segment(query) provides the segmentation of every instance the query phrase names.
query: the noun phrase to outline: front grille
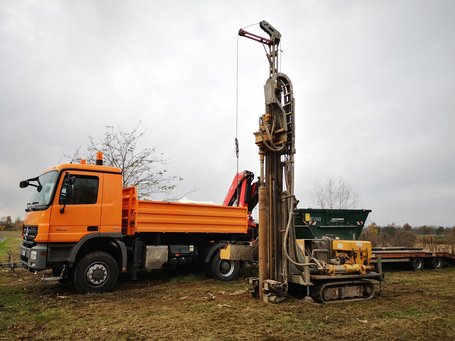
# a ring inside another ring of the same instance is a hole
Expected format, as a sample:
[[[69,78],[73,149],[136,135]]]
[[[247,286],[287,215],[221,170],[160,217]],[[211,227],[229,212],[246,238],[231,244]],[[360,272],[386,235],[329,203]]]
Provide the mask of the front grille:
[[[23,228],[23,238],[24,244],[29,245],[33,244],[38,232],[38,226],[28,226],[24,225]]]

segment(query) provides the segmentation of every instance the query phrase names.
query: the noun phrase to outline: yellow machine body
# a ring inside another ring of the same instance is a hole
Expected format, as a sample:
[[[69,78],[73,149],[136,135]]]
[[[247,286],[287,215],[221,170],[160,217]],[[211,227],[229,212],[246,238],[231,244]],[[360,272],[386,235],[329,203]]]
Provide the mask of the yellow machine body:
[[[332,240],[332,248],[335,258],[344,258],[348,264],[369,265],[371,261],[372,249],[371,242],[367,241],[343,240]]]

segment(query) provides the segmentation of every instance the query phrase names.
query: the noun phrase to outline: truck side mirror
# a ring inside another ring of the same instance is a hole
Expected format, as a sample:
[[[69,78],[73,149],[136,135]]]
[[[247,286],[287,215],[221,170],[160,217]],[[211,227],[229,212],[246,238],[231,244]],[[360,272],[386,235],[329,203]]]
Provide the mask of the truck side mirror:
[[[40,192],[42,189],[43,188],[40,182],[39,177],[35,177],[37,178],[33,178],[21,181],[19,185],[21,187],[19,188],[24,188],[30,186],[36,187],[38,192]],[[31,183],[33,180],[33,182],[36,181],[37,183],[38,184]]]

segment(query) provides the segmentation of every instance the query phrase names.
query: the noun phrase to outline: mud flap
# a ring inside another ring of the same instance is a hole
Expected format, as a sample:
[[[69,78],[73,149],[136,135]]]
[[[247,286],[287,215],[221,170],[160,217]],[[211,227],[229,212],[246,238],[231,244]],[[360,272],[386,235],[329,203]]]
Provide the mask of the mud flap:
[[[252,262],[257,260],[258,250],[257,245],[243,244],[236,244],[228,243],[225,248],[220,248],[220,259],[229,260],[249,261]]]

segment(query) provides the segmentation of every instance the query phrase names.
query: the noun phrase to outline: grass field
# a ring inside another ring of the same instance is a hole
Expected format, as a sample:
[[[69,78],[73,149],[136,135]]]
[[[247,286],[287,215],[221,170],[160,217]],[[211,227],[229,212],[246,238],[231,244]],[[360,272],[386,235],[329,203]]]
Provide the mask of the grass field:
[[[0,231],[0,262],[8,260],[7,259],[7,253],[10,249],[12,251],[14,256],[17,256],[20,243],[21,243],[21,231]]]
[[[245,280],[224,283],[207,278],[202,274],[176,274],[158,273],[134,282],[123,280],[111,293],[80,295],[74,293],[70,288],[54,283],[41,282],[40,276],[21,270],[0,270],[0,339],[34,339],[53,340],[70,339],[127,340],[131,339],[206,340],[365,340],[455,340],[455,291],[454,286],[455,268],[446,268],[439,270],[393,272],[387,273],[381,296],[368,301],[322,305],[307,303],[300,299],[291,297],[282,303],[275,305],[249,299]]]

